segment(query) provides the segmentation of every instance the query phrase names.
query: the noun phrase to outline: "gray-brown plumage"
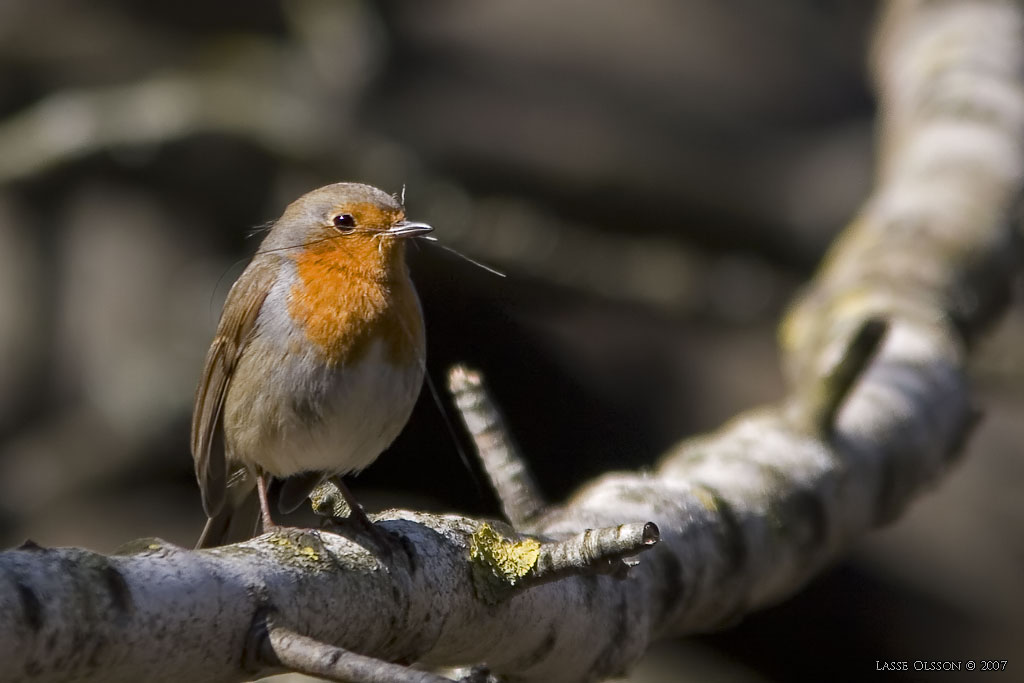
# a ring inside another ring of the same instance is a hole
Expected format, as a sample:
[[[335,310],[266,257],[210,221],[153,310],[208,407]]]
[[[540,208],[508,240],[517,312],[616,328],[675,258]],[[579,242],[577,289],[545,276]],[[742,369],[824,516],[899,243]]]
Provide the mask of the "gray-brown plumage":
[[[253,260],[232,287],[207,357],[196,395],[192,429],[192,453],[208,522],[199,543],[201,548],[223,542],[228,534],[251,535],[253,522],[232,519],[257,489],[265,528],[273,525],[267,498],[268,477],[290,479],[283,488],[283,506],[296,506],[323,478],[360,470],[372,462],[395,438],[407,420],[423,381],[425,345],[422,313],[404,261],[403,238],[430,231],[429,226],[404,220],[404,209],[389,195],[367,185],[341,183],[314,190],[291,204],[270,231]]]

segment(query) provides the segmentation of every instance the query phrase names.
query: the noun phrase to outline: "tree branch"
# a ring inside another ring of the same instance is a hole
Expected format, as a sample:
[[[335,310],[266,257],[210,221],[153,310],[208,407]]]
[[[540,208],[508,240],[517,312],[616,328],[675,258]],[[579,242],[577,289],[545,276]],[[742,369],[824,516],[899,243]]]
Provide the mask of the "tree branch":
[[[832,251],[821,272],[786,320],[782,336],[794,392],[784,403],[740,416],[714,434],[685,441],[665,456],[654,471],[607,473],[559,507],[544,509],[519,530],[472,518],[392,510],[374,518],[394,540],[393,552],[378,556],[336,534],[288,529],[232,546],[195,553],[154,540],[138,543],[130,554],[107,557],[79,549],[48,550],[30,546],[0,554],[0,658],[9,676],[39,680],[241,680],[250,676],[244,655],[256,614],[272,614],[280,639],[311,646],[312,656],[359,656],[440,666],[480,663],[510,682],[599,680],[624,673],[658,636],[710,630],[789,594],[870,528],[893,517],[955,457],[974,420],[963,369],[970,341],[999,308],[1012,270],[1010,213],[1024,177],[1021,6],[1009,1],[892,2],[880,26],[876,65],[880,104],[882,163],[875,192]],[[641,520],[657,523],[661,539],[623,579],[595,572],[530,583],[547,543],[551,566],[575,567],[576,561],[556,561],[560,541],[575,547],[584,567],[596,569],[616,555],[613,542],[588,551],[584,529],[619,529],[596,537],[626,537],[625,553],[645,548],[643,527],[620,524]],[[479,580],[485,569],[506,587],[497,593]],[[479,552],[486,525],[491,531],[489,554]]]
[[[338,647],[330,646],[276,625],[266,615],[260,614],[253,625],[253,640],[250,644],[251,651],[257,654],[259,660],[248,665],[254,672],[269,667],[306,674],[344,683],[451,683],[451,679],[357,654]]]
[[[449,390],[453,395],[463,421],[474,441],[478,455],[500,501],[506,518],[513,526],[522,527],[535,517],[544,508],[544,502],[524,460],[519,453],[506,429],[503,418],[487,392],[479,373],[460,365],[449,370]]]

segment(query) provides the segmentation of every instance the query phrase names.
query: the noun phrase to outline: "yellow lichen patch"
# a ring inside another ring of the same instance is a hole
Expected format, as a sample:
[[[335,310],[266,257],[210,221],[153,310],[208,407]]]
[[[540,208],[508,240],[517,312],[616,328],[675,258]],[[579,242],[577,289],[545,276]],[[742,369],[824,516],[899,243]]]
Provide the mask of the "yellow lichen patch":
[[[331,557],[317,531],[309,530],[283,528],[266,537],[266,543],[279,551],[278,558],[282,561],[312,568],[322,568]]]
[[[714,495],[705,489],[697,486],[694,490],[694,495],[703,507],[707,510],[713,512],[717,511],[718,507],[718,503]]]
[[[470,557],[477,564],[486,566],[497,577],[509,585],[514,585],[531,571],[539,558],[540,543],[533,539],[528,538],[518,541],[506,540],[488,524],[483,524],[471,538]]]

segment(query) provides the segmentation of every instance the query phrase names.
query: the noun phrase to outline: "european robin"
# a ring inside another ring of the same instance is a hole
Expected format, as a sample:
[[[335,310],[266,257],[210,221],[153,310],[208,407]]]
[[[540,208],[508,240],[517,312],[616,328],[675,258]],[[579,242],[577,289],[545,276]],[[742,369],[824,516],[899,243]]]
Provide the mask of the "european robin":
[[[331,476],[339,486],[357,520],[370,524],[339,478],[367,467],[395,439],[409,418],[424,378],[425,337],[422,310],[405,262],[404,239],[432,231],[429,225],[405,220],[404,207],[389,194],[368,185],[338,182],[307,193],[289,205],[272,227],[250,263],[231,288],[206,360],[195,398],[191,445],[207,523],[197,546],[206,547],[222,543],[235,515],[256,490],[264,529],[274,527],[267,493],[271,478],[283,479],[278,506],[286,512],[299,506],[313,488]]]

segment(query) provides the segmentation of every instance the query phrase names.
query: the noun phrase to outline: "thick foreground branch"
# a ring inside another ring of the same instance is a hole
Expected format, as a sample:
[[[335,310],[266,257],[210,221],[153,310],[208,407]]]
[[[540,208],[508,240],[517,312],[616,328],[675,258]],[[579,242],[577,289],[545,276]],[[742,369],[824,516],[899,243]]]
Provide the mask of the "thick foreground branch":
[[[521,464],[494,420],[480,448],[503,448],[482,458],[500,494],[523,498],[504,502],[516,530],[496,522],[395,510],[374,517],[394,541],[373,553],[338,534],[287,530],[223,548],[194,552],[156,541],[143,542],[126,554],[108,557],[77,549],[48,550],[30,546],[0,554],[0,658],[5,676],[38,680],[240,680],[285,666],[358,680],[379,680],[375,662],[415,662],[438,666],[483,664],[506,681],[593,681],[625,673],[657,636],[709,630],[788,595],[867,530],[891,518],[942,472],[959,450],[975,419],[963,374],[966,352],[974,335],[999,307],[1010,277],[1011,211],[1024,176],[1021,6],[1008,0],[898,0],[886,11],[876,52],[881,116],[882,162],[877,187],[785,324],[782,338],[795,391],[782,404],[741,416],[717,432],[675,447],[652,472],[611,473],[590,484],[557,509],[540,509]]]
[[[541,541],[460,517],[394,511],[375,516],[376,523],[393,538],[390,547],[374,554],[342,536],[326,532],[286,529],[240,544],[207,551],[191,551],[154,539],[136,542],[122,554],[109,557],[78,549],[44,549],[32,544],[0,554],[0,660],[15,680],[241,680],[287,667],[344,681],[440,681],[439,676],[407,670],[401,679],[391,661],[446,664],[487,661],[491,667],[516,671],[533,656],[570,647],[582,661],[592,656],[586,640],[604,637],[607,621],[620,619],[623,604],[643,604],[642,583],[608,575],[603,564],[654,546],[657,531],[647,525],[596,532],[560,542]],[[538,667],[544,680],[558,680],[560,664],[549,662]],[[519,632],[520,644],[505,648],[508,635]],[[568,615],[573,631],[562,633]]]

